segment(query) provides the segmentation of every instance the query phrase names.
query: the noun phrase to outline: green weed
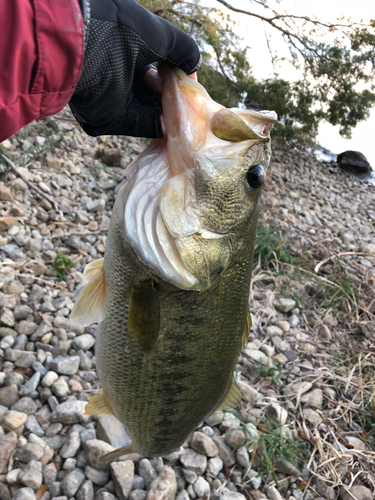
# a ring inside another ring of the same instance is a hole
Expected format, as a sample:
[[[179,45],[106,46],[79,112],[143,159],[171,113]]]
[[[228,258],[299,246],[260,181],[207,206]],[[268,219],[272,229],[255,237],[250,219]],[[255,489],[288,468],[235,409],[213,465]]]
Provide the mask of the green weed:
[[[363,428],[364,428],[367,435],[366,437],[367,441],[369,441],[374,444],[375,442],[375,406],[370,397],[365,401],[365,408],[363,413],[361,416],[361,423]]]
[[[280,431],[280,425],[267,419],[262,419],[261,423],[257,425],[258,436],[248,440],[245,445],[252,453],[252,462],[259,476],[268,474],[272,474],[273,480],[277,483],[276,473],[277,465],[281,463],[283,459],[286,460],[299,470],[308,455],[308,451],[301,441],[295,440],[287,434]],[[235,409],[227,411],[240,420],[242,426],[246,429],[246,425],[243,421],[239,412]],[[229,431],[227,435],[233,432]]]
[[[280,425],[268,420],[264,420],[261,424],[257,426],[259,437],[248,442],[246,446],[252,446],[253,450],[253,461],[257,471],[261,475],[271,474],[277,485],[276,470],[278,465],[283,459],[289,462],[299,470],[304,460],[309,455],[306,449],[300,441],[295,440],[286,434],[280,431]]]
[[[271,366],[267,365],[267,366],[259,362],[257,365],[258,378],[255,380],[255,384],[260,379],[270,379],[271,383],[277,386],[281,386],[286,377],[282,370],[282,368],[279,364]]]
[[[54,260],[54,267],[57,272],[57,276],[59,280],[65,280],[67,277],[67,272],[70,268],[74,267],[74,262],[68,257],[63,254],[59,253],[60,254],[57,254]]]
[[[321,282],[317,288],[317,297],[322,300],[321,305],[322,307],[331,308],[335,310],[342,310],[346,302],[356,303],[358,292],[352,285],[350,279],[341,263],[338,261],[333,264],[331,273],[329,279],[333,284],[326,282]]]
[[[291,264],[297,264],[297,258],[292,255],[288,246],[284,239],[276,234],[271,228],[266,228],[260,227],[257,231],[257,236],[254,254],[254,262],[255,264],[260,260],[262,268],[270,268],[275,269],[277,266],[277,262]]]

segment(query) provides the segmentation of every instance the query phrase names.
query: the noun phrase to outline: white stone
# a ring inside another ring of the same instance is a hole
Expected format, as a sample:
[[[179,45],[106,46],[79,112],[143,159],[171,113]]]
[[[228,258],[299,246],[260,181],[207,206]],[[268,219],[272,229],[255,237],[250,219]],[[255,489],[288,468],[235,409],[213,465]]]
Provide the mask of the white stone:
[[[42,380],[41,384],[46,387],[49,387],[59,378],[57,373],[53,371],[50,371],[46,373]]]

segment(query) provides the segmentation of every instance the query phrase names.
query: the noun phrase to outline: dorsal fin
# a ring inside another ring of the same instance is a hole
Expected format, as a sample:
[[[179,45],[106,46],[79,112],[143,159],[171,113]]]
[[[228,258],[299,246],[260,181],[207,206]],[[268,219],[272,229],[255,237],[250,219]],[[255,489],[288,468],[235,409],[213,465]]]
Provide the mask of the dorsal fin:
[[[78,296],[76,301],[70,318],[72,322],[85,326],[95,323],[101,322],[104,318],[105,286],[105,280],[103,266],[104,259],[102,258],[90,263],[85,269],[84,276],[88,281],[88,282]]]

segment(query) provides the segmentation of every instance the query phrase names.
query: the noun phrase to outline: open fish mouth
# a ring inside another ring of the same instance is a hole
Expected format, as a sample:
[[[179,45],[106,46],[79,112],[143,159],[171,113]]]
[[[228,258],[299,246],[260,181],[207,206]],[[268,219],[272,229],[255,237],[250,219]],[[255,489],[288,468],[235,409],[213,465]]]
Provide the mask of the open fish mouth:
[[[268,140],[271,127],[277,118],[274,112],[259,112],[235,109],[229,110],[212,100],[202,86],[188,77],[180,70],[164,66],[160,70],[163,88],[162,98],[163,112],[167,130],[167,136],[160,140],[155,140],[139,158],[129,167],[128,182],[118,194],[126,198],[124,216],[125,237],[141,262],[153,269],[158,276],[181,289],[190,290],[200,290],[205,286],[188,267],[180,250],[182,239],[197,235],[206,239],[214,239],[221,238],[226,235],[211,231],[202,226],[202,212],[196,194],[196,170],[202,160],[208,158],[225,168],[228,163],[244,156],[252,144]]]

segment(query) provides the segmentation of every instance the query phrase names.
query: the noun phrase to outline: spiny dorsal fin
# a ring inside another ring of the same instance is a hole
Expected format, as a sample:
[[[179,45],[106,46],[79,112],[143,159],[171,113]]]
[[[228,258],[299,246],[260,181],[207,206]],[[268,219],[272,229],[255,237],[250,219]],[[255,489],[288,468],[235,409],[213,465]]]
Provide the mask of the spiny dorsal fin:
[[[154,289],[153,283],[150,279],[130,288],[129,295],[129,305],[128,328],[129,333],[141,346],[144,351],[150,351],[155,344],[159,334],[160,324],[160,310],[158,297]]]
[[[241,350],[244,348],[248,341],[248,336],[249,338],[250,331],[252,324],[252,320],[251,315],[249,310],[247,310],[246,322],[241,341]]]
[[[114,415],[111,408],[104,395],[103,389],[100,389],[98,393],[91,397],[88,403],[85,408],[85,414],[88,415],[95,416],[99,417],[103,415]]]
[[[248,126],[244,120],[229,109],[221,109],[214,114],[211,124],[211,129],[214,135],[220,139],[232,142],[239,142],[252,139],[266,139],[259,135]]]
[[[92,262],[85,268],[84,277],[89,281],[78,296],[76,301],[70,318],[72,322],[85,326],[95,323],[101,322],[104,318],[105,287],[105,283],[103,265],[103,258]]]
[[[241,391],[240,390],[234,378],[234,376],[230,387],[223,401],[220,406],[217,410],[221,410],[223,411],[235,408],[240,404],[242,397]]]

